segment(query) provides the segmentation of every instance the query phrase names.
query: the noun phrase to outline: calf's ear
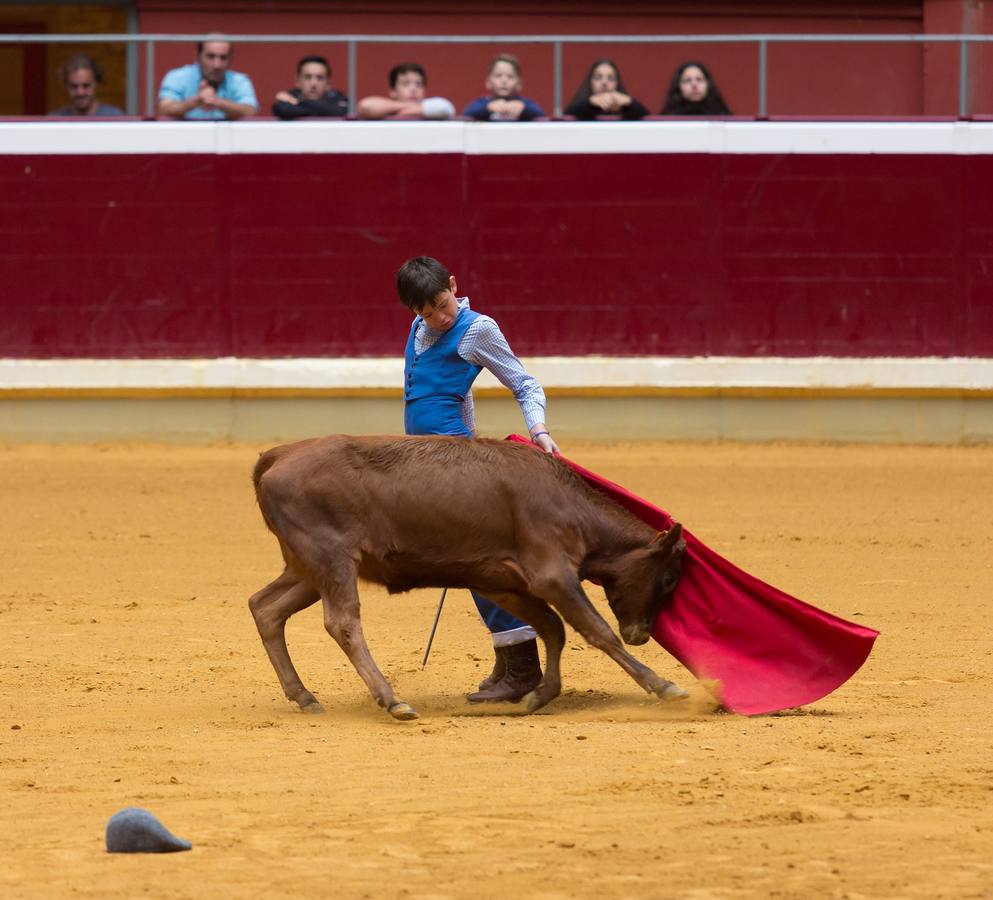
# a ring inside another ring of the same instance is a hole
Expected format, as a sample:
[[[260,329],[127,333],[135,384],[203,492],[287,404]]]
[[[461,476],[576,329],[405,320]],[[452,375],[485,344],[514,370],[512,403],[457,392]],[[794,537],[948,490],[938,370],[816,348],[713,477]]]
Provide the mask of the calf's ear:
[[[667,552],[677,544],[681,537],[682,533],[682,528],[680,523],[674,523],[667,531],[658,533],[652,542],[654,549],[658,552]]]

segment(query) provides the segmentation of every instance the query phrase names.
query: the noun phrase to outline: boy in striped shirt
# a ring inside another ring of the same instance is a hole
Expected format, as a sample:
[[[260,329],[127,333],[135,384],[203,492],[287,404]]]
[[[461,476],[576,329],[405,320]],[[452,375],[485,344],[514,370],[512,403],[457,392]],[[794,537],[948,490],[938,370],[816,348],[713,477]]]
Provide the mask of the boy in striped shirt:
[[[406,345],[404,385],[404,421],[406,434],[429,434],[474,437],[476,424],[470,386],[484,367],[512,392],[521,409],[532,440],[547,453],[559,452],[545,424],[545,395],[539,382],[527,373],[494,320],[471,309],[468,298],[457,296],[457,281],[439,261],[430,257],[415,257],[404,263],[397,274],[397,291],[403,304],[416,314]],[[492,634],[496,660],[493,672],[466,698],[471,702],[519,701],[540,682],[541,672],[534,629],[473,590],[472,595],[482,619]]]

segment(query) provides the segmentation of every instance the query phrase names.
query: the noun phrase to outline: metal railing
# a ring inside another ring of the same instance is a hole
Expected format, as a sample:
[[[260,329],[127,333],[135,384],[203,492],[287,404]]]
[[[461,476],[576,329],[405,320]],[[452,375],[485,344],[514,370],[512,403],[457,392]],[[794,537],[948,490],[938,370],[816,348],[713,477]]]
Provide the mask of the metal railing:
[[[138,46],[145,45],[145,115],[155,116],[155,45],[159,43],[192,43],[209,40],[244,43],[334,43],[347,45],[348,94],[350,106],[354,105],[356,93],[358,46],[368,44],[547,44],[552,48],[554,114],[562,114],[562,49],[565,44],[751,44],[757,45],[758,89],[758,117],[767,117],[768,45],[778,43],[928,43],[959,44],[959,63],[958,116],[969,116],[969,45],[975,43],[993,43],[993,35],[935,34],[918,35],[896,34],[866,34],[630,35],[462,35],[264,34],[215,34],[0,34],[0,44],[23,43],[125,43],[127,47],[127,101],[129,114],[137,114]],[[137,28],[136,16],[129,19],[129,27]]]

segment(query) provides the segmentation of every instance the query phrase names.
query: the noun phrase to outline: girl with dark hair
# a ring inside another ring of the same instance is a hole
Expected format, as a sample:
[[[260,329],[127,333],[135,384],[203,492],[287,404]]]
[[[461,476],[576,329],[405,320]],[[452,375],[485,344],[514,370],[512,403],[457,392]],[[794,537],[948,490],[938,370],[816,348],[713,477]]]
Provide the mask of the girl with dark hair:
[[[672,79],[664,105],[661,111],[662,115],[682,116],[699,115],[708,116],[731,115],[731,111],[727,106],[712,76],[703,64],[696,62],[686,62],[678,67]]]
[[[608,59],[602,59],[595,62],[565,110],[565,114],[580,119],[593,119],[598,116],[607,115],[616,115],[626,120],[642,119],[649,112],[642,104],[625,92],[619,70],[615,63]]]

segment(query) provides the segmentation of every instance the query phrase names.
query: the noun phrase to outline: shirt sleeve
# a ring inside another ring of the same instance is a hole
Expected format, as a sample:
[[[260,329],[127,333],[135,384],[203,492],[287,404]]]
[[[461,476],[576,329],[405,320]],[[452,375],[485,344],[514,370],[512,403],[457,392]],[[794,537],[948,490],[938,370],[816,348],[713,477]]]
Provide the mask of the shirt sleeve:
[[[248,76],[241,73],[234,73],[238,77],[232,77],[230,87],[231,95],[230,99],[234,102],[251,106],[258,110],[259,106],[251,79]]]
[[[641,119],[649,114],[647,108],[632,96],[631,103],[622,110],[622,115],[624,119],[629,120]]]
[[[186,99],[186,93],[184,89],[184,81],[182,69],[174,69],[167,72],[162,81],[160,87],[158,97],[160,101],[164,100],[177,101]]]
[[[275,101],[272,106],[273,114],[278,117],[285,120],[291,120],[312,117],[345,117],[348,112],[348,99],[343,95],[329,92],[325,97],[317,100],[299,99],[298,103],[294,104],[283,101]]]
[[[489,316],[480,316],[467,330],[459,343],[458,352],[463,359],[472,364],[481,366],[489,371],[506,387],[512,392],[520,407],[529,431],[537,424],[545,421],[546,398],[543,389],[537,380],[526,372],[520,360],[515,356],[497,323]]]
[[[473,101],[464,109],[463,114],[466,117],[478,120],[489,120],[490,113],[487,107],[490,101],[489,96],[484,96]]]
[[[544,111],[535,101],[528,98],[519,96],[518,98],[524,102],[524,108],[519,118],[520,121],[526,121],[538,118],[542,118],[546,115]]]
[[[452,103],[444,97],[430,97],[424,99],[421,103],[422,117],[426,119],[449,119],[455,116],[455,109]]]
[[[583,120],[593,119],[600,112],[587,98],[586,100],[571,104],[564,110],[564,114]]]

